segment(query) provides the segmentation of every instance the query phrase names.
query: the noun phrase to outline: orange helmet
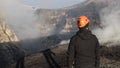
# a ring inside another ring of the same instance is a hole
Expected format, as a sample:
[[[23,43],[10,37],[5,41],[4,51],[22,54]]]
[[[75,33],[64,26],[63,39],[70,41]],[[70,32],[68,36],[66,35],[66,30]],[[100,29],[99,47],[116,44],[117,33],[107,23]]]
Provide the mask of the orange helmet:
[[[78,23],[77,21],[77,26],[81,28],[82,27],[86,26],[89,22],[89,19],[85,16],[81,16],[77,19]]]

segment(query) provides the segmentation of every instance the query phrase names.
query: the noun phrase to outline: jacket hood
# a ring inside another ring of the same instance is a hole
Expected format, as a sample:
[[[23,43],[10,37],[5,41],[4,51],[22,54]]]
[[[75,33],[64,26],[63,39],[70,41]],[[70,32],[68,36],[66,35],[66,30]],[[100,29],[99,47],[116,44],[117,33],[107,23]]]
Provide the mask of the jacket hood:
[[[77,33],[77,34],[81,39],[86,40],[91,38],[92,36],[91,35],[91,31],[90,30],[82,29],[84,30],[79,30]]]

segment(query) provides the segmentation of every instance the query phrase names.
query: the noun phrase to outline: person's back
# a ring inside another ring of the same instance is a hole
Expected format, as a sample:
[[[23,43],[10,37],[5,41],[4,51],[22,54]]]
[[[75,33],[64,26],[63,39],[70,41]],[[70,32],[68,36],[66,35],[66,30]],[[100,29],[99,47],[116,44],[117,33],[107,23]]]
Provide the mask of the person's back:
[[[68,68],[71,68],[72,66],[73,61],[74,63],[75,68],[98,68],[99,66],[99,53],[98,49],[99,51],[98,47],[99,49],[99,44],[97,39],[96,36],[91,33],[88,28],[88,25],[83,26],[85,27],[79,28],[79,31],[75,34],[77,35],[75,35],[71,38],[70,43],[68,49]]]

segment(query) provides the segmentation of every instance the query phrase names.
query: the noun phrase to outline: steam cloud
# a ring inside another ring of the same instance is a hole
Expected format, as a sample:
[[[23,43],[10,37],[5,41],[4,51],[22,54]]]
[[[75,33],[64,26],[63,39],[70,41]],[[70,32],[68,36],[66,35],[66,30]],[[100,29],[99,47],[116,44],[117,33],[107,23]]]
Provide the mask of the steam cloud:
[[[103,28],[101,29],[99,28],[92,31],[97,35],[97,36],[99,39],[100,43],[104,45],[105,44],[108,46],[115,45],[119,45],[120,43],[120,1],[118,0],[113,1],[112,3],[110,3],[108,7],[103,8],[100,12],[101,24]]]

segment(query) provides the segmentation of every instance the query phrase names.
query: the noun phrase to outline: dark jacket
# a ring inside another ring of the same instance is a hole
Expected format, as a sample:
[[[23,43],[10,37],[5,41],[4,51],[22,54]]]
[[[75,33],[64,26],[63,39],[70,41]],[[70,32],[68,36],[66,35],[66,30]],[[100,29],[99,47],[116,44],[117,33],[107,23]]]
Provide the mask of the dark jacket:
[[[68,68],[72,68],[73,63],[74,63],[74,67],[77,68],[99,68],[99,44],[98,40],[95,35],[93,35],[89,30],[83,29],[85,30],[80,30],[76,33],[77,34],[73,36],[70,41],[67,53],[68,54],[67,56],[68,62],[67,60],[68,64]]]

